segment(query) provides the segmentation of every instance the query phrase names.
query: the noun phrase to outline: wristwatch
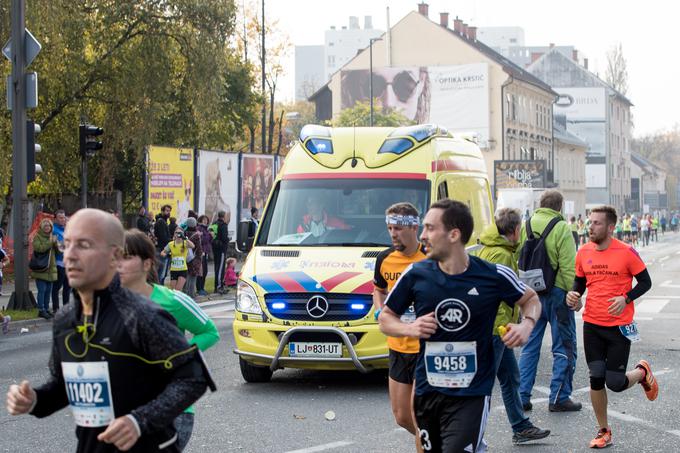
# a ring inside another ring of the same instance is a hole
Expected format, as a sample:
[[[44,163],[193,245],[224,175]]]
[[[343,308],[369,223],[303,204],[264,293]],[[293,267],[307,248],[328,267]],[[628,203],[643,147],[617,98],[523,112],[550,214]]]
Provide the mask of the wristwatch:
[[[626,304],[629,304],[633,302],[633,298],[632,300],[627,294],[625,297],[625,300]]]

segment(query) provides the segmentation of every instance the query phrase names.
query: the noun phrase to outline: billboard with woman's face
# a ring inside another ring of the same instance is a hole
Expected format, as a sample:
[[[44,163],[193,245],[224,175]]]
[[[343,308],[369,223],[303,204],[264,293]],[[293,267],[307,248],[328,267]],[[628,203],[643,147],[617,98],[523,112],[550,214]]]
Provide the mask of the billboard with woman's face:
[[[483,148],[488,147],[490,115],[489,94],[489,71],[487,63],[478,63],[452,66],[398,67],[373,68],[373,96],[383,108],[388,108],[402,113],[407,119],[419,124],[432,123],[448,128],[451,132],[470,133],[477,135],[479,145]],[[359,70],[345,70],[341,72],[341,109],[352,108],[357,101],[370,101],[369,69]]]
[[[245,154],[242,157],[241,188],[241,219],[246,219],[250,218],[251,208],[256,207],[261,213],[267,200],[268,196],[273,184],[274,176],[274,156],[251,155]]]
[[[216,220],[218,211],[225,211],[228,221],[229,237],[235,237],[237,219],[235,214],[238,200],[238,164],[239,154],[200,150],[199,155],[199,179],[200,183],[199,214],[207,215],[211,223]]]

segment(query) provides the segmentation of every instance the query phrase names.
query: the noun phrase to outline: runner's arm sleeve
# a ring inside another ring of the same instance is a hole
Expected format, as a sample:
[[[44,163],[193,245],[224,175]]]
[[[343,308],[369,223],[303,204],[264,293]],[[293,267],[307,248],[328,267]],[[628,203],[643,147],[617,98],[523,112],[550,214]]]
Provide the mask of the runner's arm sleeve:
[[[201,351],[208,349],[219,341],[220,337],[217,329],[214,323],[195,301],[183,293],[175,292],[175,300],[177,307],[173,314],[177,320],[178,326],[192,333],[193,337],[189,340],[189,344],[198,346]]]
[[[651,288],[652,284],[651,278],[646,268],[642,271],[634,276],[637,282],[635,287],[630,290],[627,294],[628,298],[632,300],[636,300],[647,292]]]
[[[197,351],[184,352],[191,347],[178,329],[170,315],[161,309],[151,310],[146,307],[135,314],[135,334],[132,339],[149,360],[165,360],[175,356],[171,361],[172,367],[168,372],[168,383],[156,397],[146,404],[131,411],[130,415],[134,417],[138,424],[142,434],[161,429],[172,424],[173,420],[203,395],[207,386],[207,379],[205,375]]]
[[[577,275],[574,280],[574,282],[572,286],[572,291],[578,292],[579,294],[583,295],[586,289],[587,280],[585,276],[579,276]]]
[[[49,377],[46,383],[34,389],[37,397],[35,405],[33,409],[30,413],[38,418],[42,418],[50,415],[68,405],[68,400],[65,389],[65,383],[63,377],[61,366],[61,360],[58,348],[56,344],[57,338],[63,339],[63,336],[58,337],[55,333],[49,363]]]
[[[384,302],[384,305],[391,309],[397,316],[401,316],[410,306],[414,299],[413,284],[413,274],[412,269],[413,265],[409,265],[403,272]]]

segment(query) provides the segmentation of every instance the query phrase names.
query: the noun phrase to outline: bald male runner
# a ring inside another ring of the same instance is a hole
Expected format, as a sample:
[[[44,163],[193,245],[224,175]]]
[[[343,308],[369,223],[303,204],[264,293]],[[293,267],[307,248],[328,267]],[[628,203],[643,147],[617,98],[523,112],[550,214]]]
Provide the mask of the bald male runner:
[[[25,380],[18,385],[11,385],[7,395],[7,408],[10,415],[30,414],[42,419],[70,404],[76,424],[77,451],[104,453],[119,451],[150,452],[177,452],[173,420],[200,397],[212,382],[195,348],[189,345],[169,314],[146,298],[121,287],[116,271],[124,246],[124,230],[118,219],[103,211],[85,208],[77,212],[66,226],[63,247],[65,268],[70,284],[76,291],[75,303],[64,306],[55,317],[53,327],[53,343],[49,365],[50,375],[46,383],[34,388]]]

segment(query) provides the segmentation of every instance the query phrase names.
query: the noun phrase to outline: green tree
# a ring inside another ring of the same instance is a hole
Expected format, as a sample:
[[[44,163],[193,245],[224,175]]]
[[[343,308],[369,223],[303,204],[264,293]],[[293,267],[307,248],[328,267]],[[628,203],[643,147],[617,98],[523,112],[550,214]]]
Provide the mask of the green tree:
[[[369,126],[370,120],[370,105],[368,101],[360,101],[355,104],[354,107],[342,110],[337,118],[333,122],[334,127],[349,127],[354,126],[361,127],[365,127]],[[415,124],[400,112],[392,108],[382,108],[379,102],[374,102],[374,119],[373,124],[377,127],[395,127]]]
[[[44,127],[39,139],[44,151],[37,157],[44,171],[29,189],[32,193],[77,191],[80,185],[80,158],[78,154],[77,127],[82,119],[104,128],[104,147],[90,162],[89,187],[94,190],[122,189],[128,206],[140,201],[145,146],[152,144],[217,148],[231,147],[242,139],[258,98],[252,92],[253,81],[252,70],[243,60],[234,45],[236,7],[233,0],[145,0],[134,2],[126,0],[33,0],[27,15],[27,26],[43,45],[43,50],[30,69],[39,72],[39,107],[28,114]],[[9,169],[11,148],[10,117],[5,111],[0,118],[0,165]],[[5,1],[0,6],[0,41],[9,37],[9,9]],[[7,191],[9,178],[6,171],[0,174],[0,189]],[[9,73],[9,64],[0,62],[2,73]],[[0,95],[4,103],[4,89]]]

